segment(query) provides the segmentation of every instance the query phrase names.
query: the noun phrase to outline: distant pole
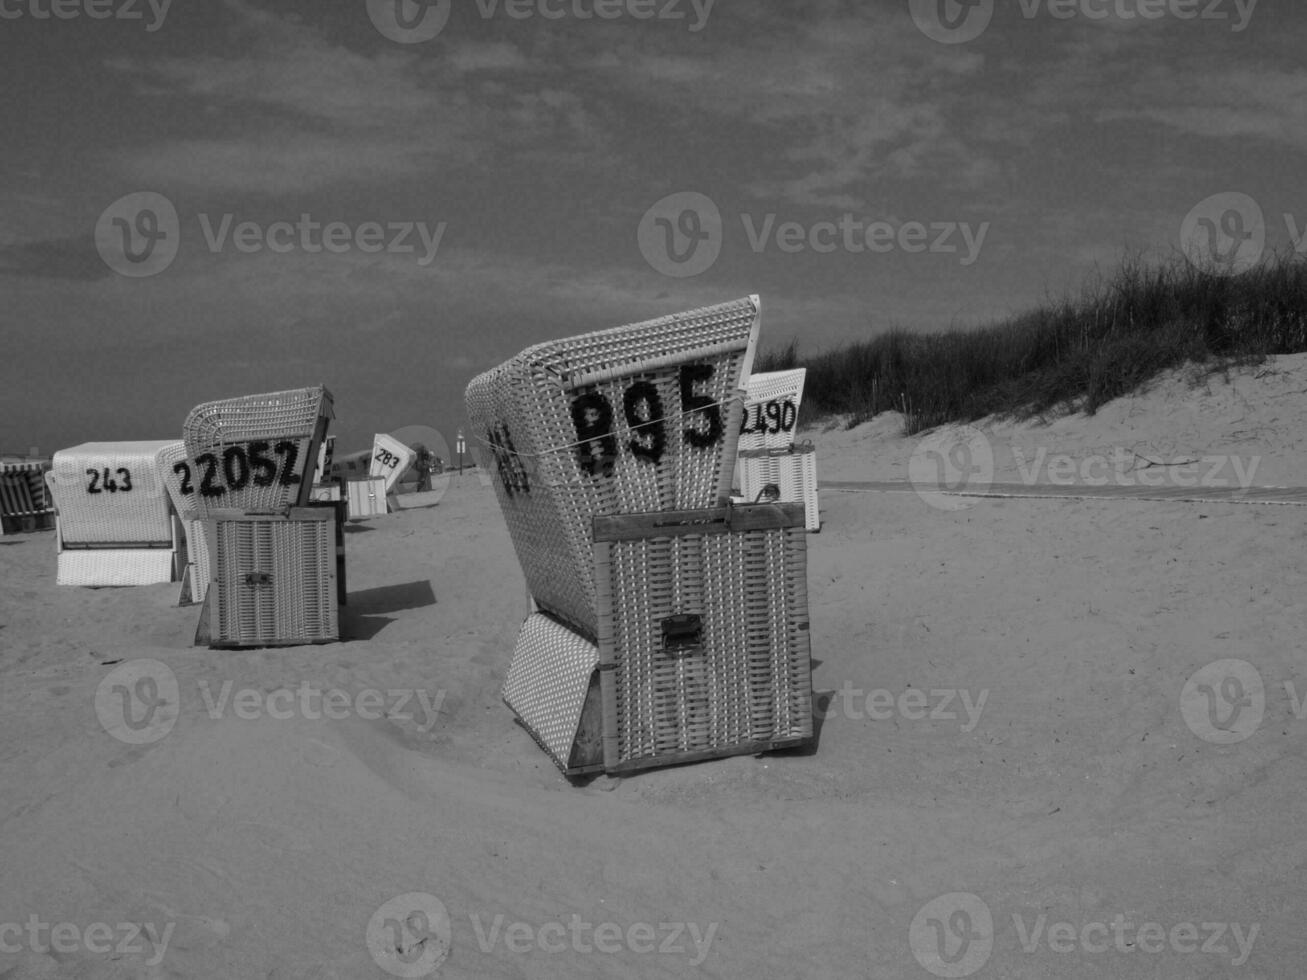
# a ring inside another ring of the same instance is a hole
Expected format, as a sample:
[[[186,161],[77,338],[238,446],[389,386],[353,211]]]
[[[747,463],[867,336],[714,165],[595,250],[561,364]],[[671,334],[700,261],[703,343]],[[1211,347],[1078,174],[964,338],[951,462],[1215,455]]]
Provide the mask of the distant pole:
[[[459,458],[458,467],[461,476],[463,468],[463,455],[465,451],[465,442],[463,429],[459,428],[456,439],[456,450]]]

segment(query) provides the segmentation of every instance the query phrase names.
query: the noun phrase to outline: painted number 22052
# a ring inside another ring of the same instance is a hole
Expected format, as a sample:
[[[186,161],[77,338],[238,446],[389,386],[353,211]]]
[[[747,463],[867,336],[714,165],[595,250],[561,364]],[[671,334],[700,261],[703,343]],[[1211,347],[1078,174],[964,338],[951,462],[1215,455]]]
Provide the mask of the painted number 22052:
[[[251,485],[262,488],[271,487],[275,481],[282,486],[293,486],[302,482],[296,468],[299,451],[299,443],[289,440],[281,440],[274,445],[267,441],[256,441],[243,445],[228,446],[221,452],[221,458],[213,453],[203,453],[193,461],[199,470],[200,481],[198,492],[205,498],[218,498],[229,492],[238,492]],[[191,495],[197,491],[193,483],[194,475],[189,461],[175,463],[173,469],[181,478],[180,490],[183,495]],[[279,458],[274,460],[270,454],[274,454]]]

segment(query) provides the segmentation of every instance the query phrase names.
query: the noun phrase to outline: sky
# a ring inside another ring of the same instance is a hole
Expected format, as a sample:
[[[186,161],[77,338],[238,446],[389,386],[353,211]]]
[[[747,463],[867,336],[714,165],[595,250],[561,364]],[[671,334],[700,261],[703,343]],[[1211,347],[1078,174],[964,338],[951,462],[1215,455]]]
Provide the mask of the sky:
[[[337,452],[370,446],[372,433],[423,424],[454,440],[468,380],[534,343],[760,294],[764,350],[796,339],[806,355],[897,328],[919,331],[977,327],[1078,291],[1127,256],[1191,256],[1233,270],[1301,243],[1307,220],[1301,178],[1307,139],[1307,9],[1272,0],[443,0],[0,0],[0,451],[54,450],[88,441],[179,438],[187,411],[207,400],[325,383],[335,397]]]

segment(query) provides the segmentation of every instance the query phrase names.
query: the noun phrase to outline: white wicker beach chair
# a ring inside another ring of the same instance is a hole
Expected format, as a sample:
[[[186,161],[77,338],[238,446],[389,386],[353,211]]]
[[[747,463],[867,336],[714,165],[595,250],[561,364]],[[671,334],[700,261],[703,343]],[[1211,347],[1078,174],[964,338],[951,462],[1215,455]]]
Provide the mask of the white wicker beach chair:
[[[59,584],[91,586],[140,585],[174,581],[180,572],[181,530],[165,487],[160,456],[175,443],[164,441],[108,443],[89,443],[56,452],[47,480],[57,509],[56,540]]]

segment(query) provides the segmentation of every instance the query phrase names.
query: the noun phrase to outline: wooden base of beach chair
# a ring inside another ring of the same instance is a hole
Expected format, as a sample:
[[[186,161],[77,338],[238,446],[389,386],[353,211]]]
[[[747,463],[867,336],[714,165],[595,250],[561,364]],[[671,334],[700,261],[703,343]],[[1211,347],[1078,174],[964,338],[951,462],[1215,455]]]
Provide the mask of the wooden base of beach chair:
[[[214,510],[204,522],[210,557],[211,575],[196,641],[207,639],[207,645],[214,648],[274,647],[339,641],[338,544],[342,540],[336,506],[292,508],[285,514],[246,513],[234,510]]]
[[[814,735],[806,579],[806,547],[801,505],[778,504],[595,518],[595,580],[599,601],[600,634],[594,643],[546,613],[530,614],[522,628],[504,686],[504,699],[537,742],[568,776],[604,771],[610,774],[805,745]]]

